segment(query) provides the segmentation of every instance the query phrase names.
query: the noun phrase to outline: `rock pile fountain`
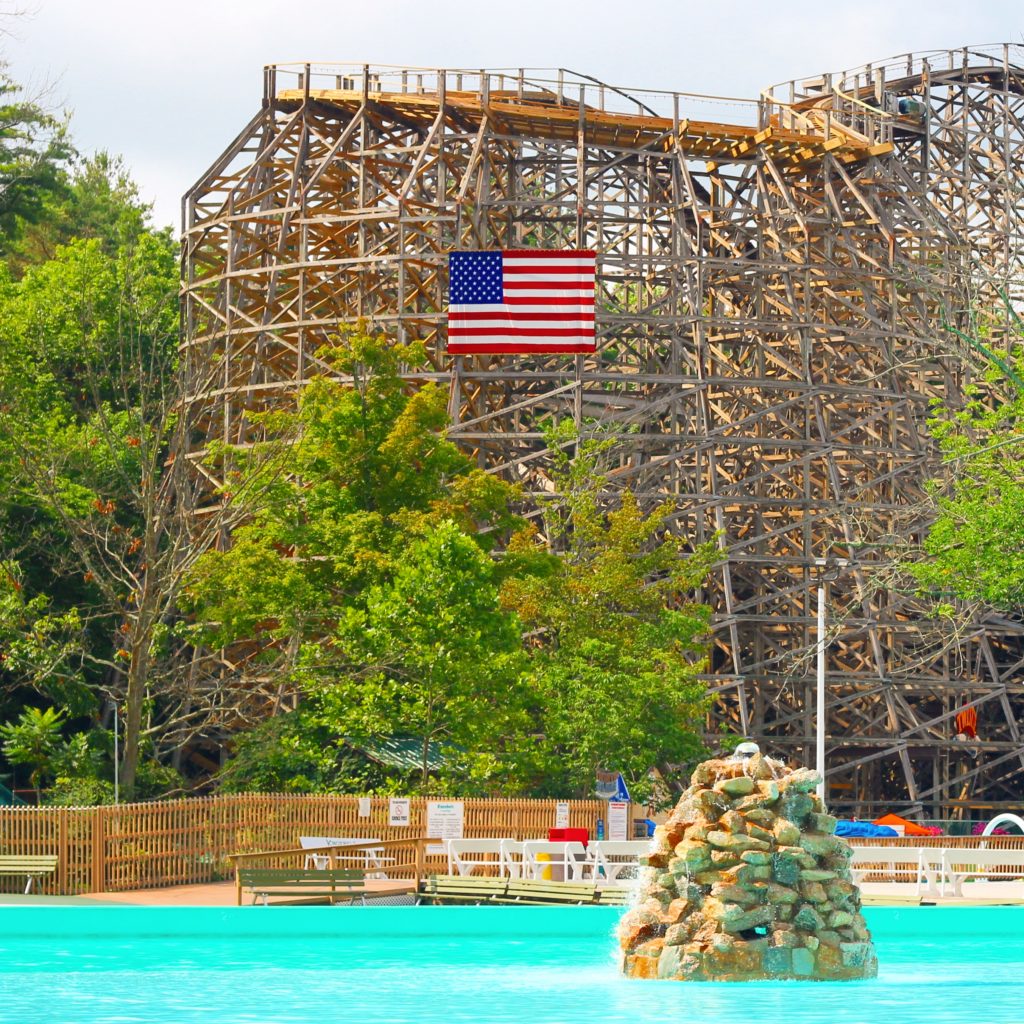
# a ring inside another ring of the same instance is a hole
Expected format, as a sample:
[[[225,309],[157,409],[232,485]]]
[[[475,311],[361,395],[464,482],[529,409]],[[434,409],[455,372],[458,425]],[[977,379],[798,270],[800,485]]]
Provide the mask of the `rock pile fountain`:
[[[849,871],[850,846],[834,835],[836,819],[827,814],[814,791],[821,778],[809,769],[791,770],[758,752],[754,744],[744,744],[750,753],[704,762],[694,771],[690,785],[665,824],[659,826],[642,870],[638,904],[624,915],[619,928],[625,974],[638,978],[721,981],[770,979],[851,980],[875,976],[878,961],[860,909],[860,897]]]

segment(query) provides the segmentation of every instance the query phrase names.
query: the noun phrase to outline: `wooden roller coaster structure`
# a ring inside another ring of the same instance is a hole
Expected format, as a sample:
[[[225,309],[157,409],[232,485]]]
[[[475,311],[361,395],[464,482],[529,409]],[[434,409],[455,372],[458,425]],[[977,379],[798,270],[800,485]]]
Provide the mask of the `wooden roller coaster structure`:
[[[719,535],[723,558],[702,596],[716,611],[709,683],[717,698],[711,727],[746,734],[779,755],[814,760],[815,593],[828,580],[830,630],[826,680],[830,804],[861,816],[892,806],[942,818],[979,806],[1017,806],[1024,761],[1021,623],[985,613],[953,639],[937,643],[910,596],[877,580],[893,539],[914,541],[922,527],[924,482],[938,470],[934,448],[923,428],[930,399],[958,395],[966,372],[942,323],[968,328],[975,309],[997,309],[999,290],[1014,296],[1021,263],[1024,49],[1009,45],[917,54],[767,90],[755,101],[616,88],[567,70],[436,70],[371,66],[267,66],[262,108],[184,198],[183,359],[195,386],[189,400],[206,441],[251,442],[253,412],[291,402],[305,381],[325,371],[315,353],[338,327],[365,317],[397,340],[423,340],[432,364],[410,379],[443,381],[451,388],[451,434],[488,469],[540,493],[549,485],[542,422],[571,417],[581,431],[620,431],[611,482],[632,488],[645,502],[673,500],[671,528],[696,542]],[[585,356],[449,357],[445,346],[447,253],[455,248],[591,248],[598,252],[597,353]],[[971,705],[979,712],[979,739],[957,740],[955,715]],[[188,453],[200,471],[205,440]]]

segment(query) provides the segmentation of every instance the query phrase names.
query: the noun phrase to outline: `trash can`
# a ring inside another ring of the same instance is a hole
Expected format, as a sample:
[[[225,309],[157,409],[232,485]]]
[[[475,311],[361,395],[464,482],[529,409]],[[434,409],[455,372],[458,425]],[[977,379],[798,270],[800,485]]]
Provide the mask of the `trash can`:
[[[550,865],[551,859],[551,855],[546,853],[541,853],[536,856],[537,862],[546,863],[550,866],[544,867],[541,871],[541,879],[546,881],[557,880],[563,880],[563,873],[561,865],[554,866]],[[557,878],[553,877],[557,874]]]

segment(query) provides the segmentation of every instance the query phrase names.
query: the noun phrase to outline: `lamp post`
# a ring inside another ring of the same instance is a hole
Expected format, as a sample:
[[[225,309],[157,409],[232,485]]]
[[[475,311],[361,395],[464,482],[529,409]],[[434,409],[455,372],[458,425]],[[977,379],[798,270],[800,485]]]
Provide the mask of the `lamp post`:
[[[816,769],[821,780],[817,788],[817,793],[823,804],[826,798],[825,767],[825,738],[827,725],[826,702],[826,658],[827,650],[826,627],[826,584],[829,579],[834,579],[850,562],[846,559],[834,559],[820,558],[815,560],[815,565],[818,570],[817,605],[816,661],[817,676],[816,689]],[[825,570],[830,565],[835,566],[832,576],[825,576]]]
[[[113,763],[114,785],[114,802],[116,806],[119,802],[119,741],[118,718],[118,707],[115,699],[113,702],[113,731],[114,753]]]

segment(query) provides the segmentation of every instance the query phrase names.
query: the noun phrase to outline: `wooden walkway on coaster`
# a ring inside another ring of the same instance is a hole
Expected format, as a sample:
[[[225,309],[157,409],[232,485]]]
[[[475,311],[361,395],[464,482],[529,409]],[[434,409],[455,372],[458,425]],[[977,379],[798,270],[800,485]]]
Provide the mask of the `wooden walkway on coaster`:
[[[551,881],[540,881],[483,877],[438,875],[427,878],[420,886],[419,897],[422,902],[437,903],[506,904],[533,905],[589,905],[596,906],[623,905],[628,901],[630,890],[623,887],[590,883]]]
[[[761,129],[751,126],[615,112],[553,102],[550,93],[539,93],[491,92],[486,98],[479,93],[447,90],[442,104],[452,117],[476,128],[485,120],[501,131],[518,136],[572,141],[582,131],[591,144],[649,146],[669,151],[677,145],[687,155],[719,162],[753,158],[761,146],[774,160],[799,166],[830,153],[845,163],[856,162],[892,151],[892,143],[875,144],[852,137],[849,132],[819,133],[809,120],[805,132],[773,125]],[[441,97],[435,93],[374,92],[367,98],[355,89],[281,89],[275,99],[286,108],[309,101],[340,108],[355,116],[367,103],[394,111],[403,121],[430,130],[442,107]]]

